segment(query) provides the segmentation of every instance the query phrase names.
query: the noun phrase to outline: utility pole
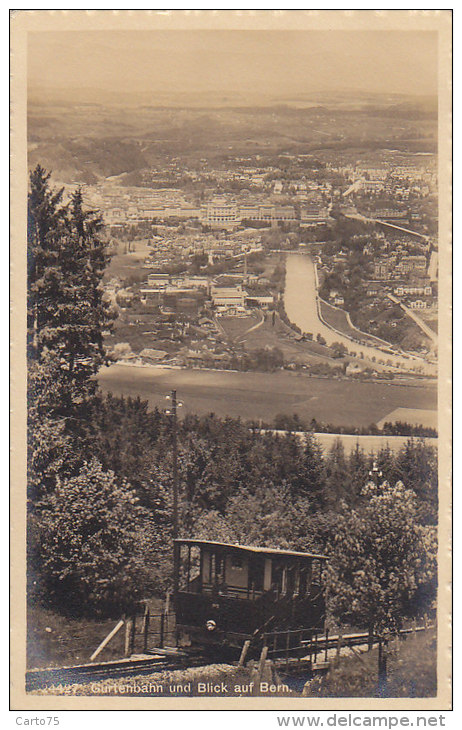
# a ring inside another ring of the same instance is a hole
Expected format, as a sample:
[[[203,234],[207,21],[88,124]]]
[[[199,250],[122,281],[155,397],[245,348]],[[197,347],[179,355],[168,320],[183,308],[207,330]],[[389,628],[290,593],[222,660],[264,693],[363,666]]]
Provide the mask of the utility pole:
[[[176,390],[172,390],[171,395],[172,436],[172,457],[173,495],[173,538],[175,541],[178,537],[178,463],[177,440],[177,397]],[[177,545],[174,543],[174,583],[173,587],[174,595],[175,600],[178,589],[179,567],[179,551]]]
[[[175,540],[178,536],[178,466],[177,443],[177,399],[176,390],[171,390],[172,412],[171,410],[172,418],[172,446],[173,468],[173,537]]]
[[[179,490],[178,477],[178,459],[177,436],[177,408],[183,404],[177,401],[177,394],[176,390],[172,390],[170,396],[166,397],[171,400],[171,409],[166,413],[171,416],[172,430],[172,471],[173,493],[173,513],[172,517],[173,525],[173,540],[178,539],[178,494]],[[173,589],[174,601],[178,590],[179,566],[179,547],[174,543]]]

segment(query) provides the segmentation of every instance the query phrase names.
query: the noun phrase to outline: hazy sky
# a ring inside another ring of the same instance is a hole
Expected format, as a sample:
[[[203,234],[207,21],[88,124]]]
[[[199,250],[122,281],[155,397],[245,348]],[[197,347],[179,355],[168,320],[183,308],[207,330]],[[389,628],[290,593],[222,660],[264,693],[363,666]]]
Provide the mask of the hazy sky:
[[[110,92],[165,92],[182,93],[216,91],[248,94],[263,92],[279,98],[320,91],[356,90],[389,93],[435,94],[437,89],[437,34],[432,32],[390,31],[250,31],[140,31],[40,32],[30,33],[28,70],[30,87],[101,89]]]

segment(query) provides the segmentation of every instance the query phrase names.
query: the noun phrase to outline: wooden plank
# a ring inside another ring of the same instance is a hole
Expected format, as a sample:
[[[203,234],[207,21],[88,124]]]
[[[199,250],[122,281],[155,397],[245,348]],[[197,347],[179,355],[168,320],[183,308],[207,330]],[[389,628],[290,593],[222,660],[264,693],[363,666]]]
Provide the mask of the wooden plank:
[[[148,647],[148,637],[150,618],[150,612],[149,607],[146,603],[145,612],[143,618],[143,644],[144,652],[146,652]]]
[[[267,658],[268,650],[268,646],[263,646],[259,661],[258,672],[257,677],[259,682],[261,679],[265,665],[265,663]]]
[[[246,640],[243,645],[238,665],[240,667],[244,666],[245,660],[251,643],[250,640]]]
[[[330,662],[326,661],[319,661],[311,665],[313,671],[321,671],[326,670],[330,667]]]
[[[122,618],[100,644],[90,658],[90,661],[92,661],[96,658],[109,642],[117,633],[124,624],[124,620]]]
[[[129,657],[131,653],[131,637],[132,633],[133,617],[128,617],[125,621],[125,638],[124,653],[125,657]]]

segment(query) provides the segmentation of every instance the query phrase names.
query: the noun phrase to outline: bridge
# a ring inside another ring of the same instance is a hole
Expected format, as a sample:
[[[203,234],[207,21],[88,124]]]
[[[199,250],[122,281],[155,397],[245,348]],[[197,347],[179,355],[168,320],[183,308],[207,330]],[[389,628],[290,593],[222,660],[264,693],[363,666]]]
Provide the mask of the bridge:
[[[413,230],[394,224],[388,222],[377,218],[370,218],[358,213],[345,213],[345,217],[365,222],[369,222],[378,224],[401,231],[410,235],[413,235],[422,239],[429,243],[430,238],[429,236]]]

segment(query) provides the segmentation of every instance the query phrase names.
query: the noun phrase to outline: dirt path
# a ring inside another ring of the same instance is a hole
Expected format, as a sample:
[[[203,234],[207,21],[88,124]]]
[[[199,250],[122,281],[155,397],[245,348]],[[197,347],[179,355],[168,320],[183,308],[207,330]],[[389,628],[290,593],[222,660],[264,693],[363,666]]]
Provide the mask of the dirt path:
[[[245,341],[246,336],[253,331],[261,327],[265,321],[265,317],[263,313],[261,313],[261,317],[260,321],[255,324],[245,331],[244,334],[239,337],[238,337],[236,341],[241,341],[241,342]]]

